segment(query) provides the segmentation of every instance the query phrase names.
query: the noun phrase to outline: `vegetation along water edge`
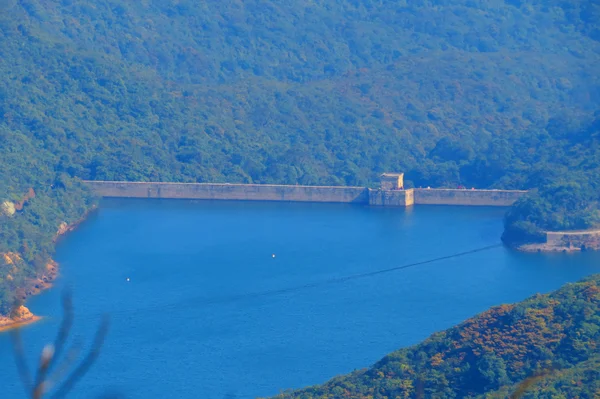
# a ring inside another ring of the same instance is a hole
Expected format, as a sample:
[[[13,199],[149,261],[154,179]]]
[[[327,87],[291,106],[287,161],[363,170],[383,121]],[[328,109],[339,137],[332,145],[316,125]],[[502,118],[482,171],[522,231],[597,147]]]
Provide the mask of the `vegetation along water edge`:
[[[334,378],[325,384],[279,394],[275,399],[382,398],[517,398],[516,392],[523,398],[593,398],[600,393],[600,354],[598,347],[600,336],[600,275],[594,275],[579,282],[566,285],[557,291],[544,295],[536,295],[520,303],[496,306],[452,328],[435,334],[419,344],[393,352],[369,368]],[[518,392],[519,384],[531,378],[523,392]]]

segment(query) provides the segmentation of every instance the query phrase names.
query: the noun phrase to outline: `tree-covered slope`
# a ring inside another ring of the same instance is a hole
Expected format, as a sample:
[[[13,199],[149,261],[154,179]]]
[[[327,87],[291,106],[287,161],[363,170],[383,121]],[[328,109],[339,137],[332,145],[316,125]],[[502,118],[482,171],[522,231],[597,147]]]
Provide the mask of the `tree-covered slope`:
[[[600,53],[599,6],[594,0],[506,1],[495,0],[359,1],[229,1],[7,0],[0,3],[0,202],[18,202],[32,187],[37,194],[18,212],[0,216],[0,252],[19,252],[27,265],[9,273],[9,267],[0,265],[0,292],[12,294],[16,282],[36,274],[53,251],[52,239],[61,221],[75,222],[94,201],[78,183],[80,179],[198,181],[371,185],[382,171],[405,171],[409,185],[532,188],[541,170],[564,170],[563,181],[585,180],[599,171],[597,137],[579,136],[598,121],[600,105]],[[536,229],[547,228],[543,218],[530,217],[525,210],[514,220],[534,223]],[[585,206],[594,209],[598,191],[586,186]],[[559,202],[557,206],[570,222],[568,208]],[[0,302],[5,311],[10,298]]]
[[[68,152],[72,175],[87,178],[173,178],[182,172],[188,179],[305,182],[369,183],[380,170],[397,169],[412,173],[413,180],[434,185],[458,183],[524,185],[506,172],[517,174],[533,163],[553,160],[523,156],[517,140],[529,140],[527,150],[536,149],[556,125],[562,135],[591,119],[600,99],[600,81],[595,67],[600,59],[600,44],[594,40],[596,6],[591,2],[522,3],[486,2],[388,2],[288,2],[171,2],[77,1],[59,2],[13,1],[2,17],[4,123],[35,137],[53,154]],[[459,168],[462,162],[490,153],[505,159],[488,167],[487,175]],[[462,151],[433,150],[443,137],[458,141]]]
[[[558,164],[545,163],[530,175],[528,185],[531,189],[530,193],[512,206],[505,216],[505,230],[502,237],[505,242],[511,245],[518,245],[529,242],[545,242],[545,231],[578,230],[600,227],[600,154],[600,117],[595,122],[588,126],[573,130],[573,134],[563,137],[557,141],[558,146],[546,145],[548,155],[554,154],[555,159],[562,157],[562,162]]]
[[[600,393],[600,355],[595,354],[588,361],[582,362],[572,367],[560,370],[546,370],[515,385],[479,396],[478,399],[502,399],[506,398],[533,399],[549,398],[564,399],[576,398],[585,399],[595,399]]]
[[[422,343],[390,354],[370,368],[336,378],[323,385],[278,395],[277,399],[377,398],[506,398],[522,384],[528,388],[522,398],[592,398],[600,392],[599,348],[600,332],[600,276],[596,275],[580,282],[568,285],[549,295],[537,295],[518,304],[495,307],[453,328],[433,335]]]

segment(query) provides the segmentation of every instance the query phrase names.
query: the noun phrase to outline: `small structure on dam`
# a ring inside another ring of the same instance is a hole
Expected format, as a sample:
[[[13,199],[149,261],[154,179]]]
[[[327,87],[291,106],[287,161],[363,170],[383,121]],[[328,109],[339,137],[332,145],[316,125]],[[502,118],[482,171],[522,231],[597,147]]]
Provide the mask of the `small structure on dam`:
[[[404,190],[404,173],[383,173],[380,177],[380,186],[382,190]]]

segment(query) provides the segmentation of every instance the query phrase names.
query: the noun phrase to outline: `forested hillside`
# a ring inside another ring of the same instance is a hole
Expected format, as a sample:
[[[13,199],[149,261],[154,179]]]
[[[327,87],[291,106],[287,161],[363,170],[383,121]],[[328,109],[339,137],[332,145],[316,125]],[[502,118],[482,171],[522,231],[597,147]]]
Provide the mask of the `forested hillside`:
[[[595,224],[598,198],[600,101],[600,7],[595,0],[510,0],[337,1],[255,0],[242,1],[6,0],[0,2],[0,169],[0,253],[20,253],[19,267],[0,266],[0,311],[6,311],[22,281],[40,273],[53,251],[52,240],[61,222],[77,221],[94,201],[79,183],[79,179],[102,179],[371,185],[382,171],[405,171],[408,185],[540,188],[539,193],[520,203],[507,219],[506,242],[534,240],[543,228],[583,228]],[[14,209],[32,188],[36,196]],[[549,214],[563,215],[554,221]]]
[[[581,282],[570,284],[549,295],[538,295],[515,305],[504,305],[493,308],[451,329],[433,335],[421,344],[392,353],[367,370],[357,371],[347,376],[338,377],[323,385],[278,395],[276,399],[383,398],[507,398],[517,390],[525,390],[520,398],[595,398],[600,392],[600,355],[598,349],[600,333],[600,276],[596,275]],[[530,380],[519,388],[519,383]]]

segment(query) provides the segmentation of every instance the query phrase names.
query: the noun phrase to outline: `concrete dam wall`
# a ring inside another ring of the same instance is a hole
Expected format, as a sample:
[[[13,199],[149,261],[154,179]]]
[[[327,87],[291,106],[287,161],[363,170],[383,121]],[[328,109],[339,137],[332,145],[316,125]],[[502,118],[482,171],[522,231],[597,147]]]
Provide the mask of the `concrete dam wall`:
[[[477,190],[455,189],[409,189],[407,190],[369,190],[369,204],[379,206],[401,206],[422,205],[451,205],[474,206],[510,206],[528,191],[506,190]]]
[[[585,231],[577,231],[555,232],[546,232],[546,244],[551,247],[556,248],[563,249],[563,248],[568,250],[573,248],[584,249],[593,249],[597,250],[600,249],[600,230],[589,230]]]
[[[527,191],[515,190],[479,190],[457,189],[414,189],[414,204],[447,205],[482,206],[510,206],[520,198],[527,193]]]
[[[347,203],[360,203],[369,204],[368,189],[361,187],[296,186],[288,185],[234,184],[190,183],[119,182],[95,181],[87,181],[86,184],[98,195],[104,197],[133,198],[193,199],[230,200],[286,201],[299,202],[324,202]]]
[[[402,190],[379,190],[369,189],[369,205],[377,206],[400,207],[406,207],[414,205],[414,189]]]
[[[104,197],[132,198],[194,199],[217,200],[248,200],[271,201],[310,202],[356,203],[380,206],[406,207],[416,204],[482,206],[510,206],[527,191],[504,190],[430,189],[386,190],[359,187],[279,185],[191,183],[133,182],[88,181],[85,183],[98,195]]]

